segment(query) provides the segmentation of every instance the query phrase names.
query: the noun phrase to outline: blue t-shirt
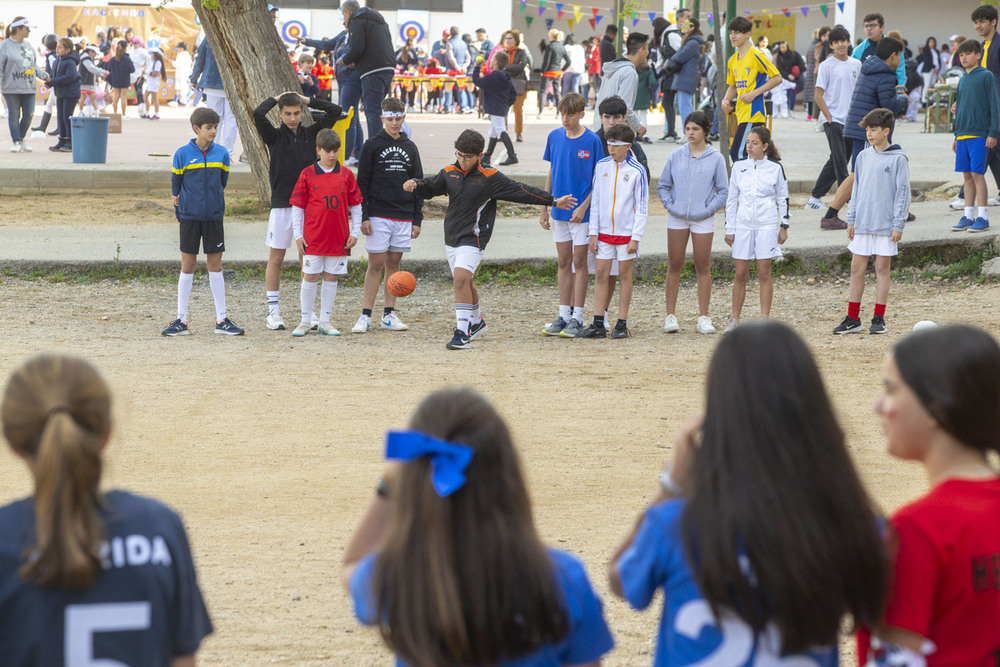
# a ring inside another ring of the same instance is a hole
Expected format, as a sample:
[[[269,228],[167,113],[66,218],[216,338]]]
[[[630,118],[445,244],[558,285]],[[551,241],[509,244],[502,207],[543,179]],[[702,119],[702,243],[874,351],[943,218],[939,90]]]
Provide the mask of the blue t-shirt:
[[[19,500],[0,509],[0,663],[12,667],[30,667],[42,665],[87,665],[106,660],[113,664],[169,667],[174,657],[195,654],[203,638],[212,632],[212,625],[197,583],[195,570],[184,527],[179,516],[160,502],[123,491],[111,491],[104,496],[105,506],[99,511],[105,526],[106,541],[101,544],[103,569],[93,587],[83,590],[46,589],[20,578],[17,573],[24,561],[25,550],[35,542],[35,513],[32,499]]]
[[[717,626],[709,604],[702,597],[687,561],[681,531],[681,518],[685,500],[669,500],[648,509],[634,541],[618,560],[617,566],[626,600],[636,609],[644,609],[650,604],[657,589],[663,588],[665,596],[665,606],[661,616],[654,665],[658,667],[689,665],[703,660],[708,664],[753,667],[759,665],[785,665],[797,667],[837,667],[838,657],[836,645],[793,656],[780,656],[781,638],[778,628],[771,626],[762,634],[755,637],[752,629],[732,611],[722,613],[721,628]]]
[[[561,127],[551,131],[548,136],[543,156],[544,160],[550,162],[553,194],[557,198],[571,193],[580,205],[591,194],[593,175],[598,161],[604,156],[601,140],[594,132],[586,128],[581,136],[574,139],[567,138],[565,129]],[[570,221],[573,211],[552,207],[551,216],[554,220]],[[589,208],[583,218],[582,223],[589,223]]]
[[[500,663],[495,667],[560,667],[566,664],[579,664],[595,661],[613,648],[614,642],[603,616],[601,601],[592,588],[583,565],[580,561],[565,552],[548,549],[569,617],[569,632],[559,644],[545,646],[530,655]],[[374,551],[361,560],[351,577],[350,588],[357,618],[364,624],[372,625],[376,624],[376,601],[370,588],[375,564]],[[396,658],[397,667],[406,667],[406,663]]]

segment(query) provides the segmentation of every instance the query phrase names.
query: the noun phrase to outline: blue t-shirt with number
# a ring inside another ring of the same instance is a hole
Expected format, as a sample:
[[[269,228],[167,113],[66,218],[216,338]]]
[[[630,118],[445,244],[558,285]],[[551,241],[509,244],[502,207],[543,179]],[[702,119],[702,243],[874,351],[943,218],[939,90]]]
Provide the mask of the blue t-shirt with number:
[[[583,565],[579,560],[564,552],[550,549],[549,553],[569,619],[569,632],[561,642],[544,646],[528,656],[503,661],[495,667],[559,667],[596,661],[613,648],[614,642],[603,616],[602,604],[591,586]],[[371,589],[376,554],[372,552],[360,561],[351,577],[350,590],[354,602],[356,615],[363,624],[372,625],[377,621],[376,601]],[[396,663],[398,667],[407,667],[398,657]]]
[[[542,159],[550,163],[552,179],[552,195],[557,198],[569,194],[575,196],[578,207],[591,194],[594,171],[598,161],[604,157],[601,140],[593,131],[585,128],[582,135],[574,139],[568,137],[564,128],[559,127],[549,133]],[[552,207],[551,216],[554,220],[570,221],[573,211]],[[589,222],[589,208],[583,218],[582,223]]]
[[[626,600],[636,609],[644,609],[650,604],[657,589],[662,588],[666,597],[661,617],[654,665],[658,667],[710,664],[719,667],[836,667],[838,660],[837,648],[833,646],[795,655],[781,655],[781,637],[777,627],[771,626],[761,635],[755,636],[752,629],[732,611],[724,612],[718,625],[707,602],[703,599],[686,558],[681,529],[681,517],[685,502],[680,499],[667,501],[649,508],[638,530],[634,541],[618,560],[617,566]]]
[[[26,550],[35,543],[35,516],[33,500],[24,499],[0,508],[0,664],[11,667],[29,667],[42,665],[105,666],[142,665],[146,667],[168,667],[174,657],[195,654],[203,638],[213,630],[198,584],[187,538],[180,516],[158,501],[122,491],[112,491],[104,495],[104,507],[99,511],[104,524],[105,540],[100,544],[103,569],[93,587],[83,590],[46,589],[19,578],[18,571],[24,562]]]

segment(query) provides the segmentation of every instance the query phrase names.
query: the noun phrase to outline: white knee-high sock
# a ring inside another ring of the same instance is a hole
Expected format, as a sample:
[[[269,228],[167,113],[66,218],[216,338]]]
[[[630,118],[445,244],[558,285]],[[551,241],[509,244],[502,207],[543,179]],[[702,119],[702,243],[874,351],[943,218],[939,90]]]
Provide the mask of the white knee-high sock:
[[[215,304],[217,315],[216,322],[221,322],[226,319],[225,287],[223,274],[220,270],[219,272],[208,272],[211,290]]]
[[[338,282],[323,280],[321,294],[321,307],[320,322],[329,323],[332,309],[334,304],[338,286]]]
[[[178,281],[178,319],[186,322],[189,300],[193,284],[193,273],[189,274],[181,272]]]
[[[318,286],[318,282],[310,282],[303,280],[301,284],[300,298],[301,304],[301,321],[307,323],[311,321],[316,294]]]

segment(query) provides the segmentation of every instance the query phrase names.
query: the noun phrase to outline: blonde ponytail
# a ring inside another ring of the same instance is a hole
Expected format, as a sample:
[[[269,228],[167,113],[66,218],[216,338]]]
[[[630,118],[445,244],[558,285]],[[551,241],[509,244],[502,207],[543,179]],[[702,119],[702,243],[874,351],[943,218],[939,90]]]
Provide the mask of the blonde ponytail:
[[[31,462],[35,480],[36,542],[25,555],[26,561],[18,573],[22,578],[46,587],[80,589],[92,586],[100,571],[99,542],[104,531],[98,512],[100,501],[98,490],[102,468],[101,451],[110,429],[110,398],[106,385],[93,367],[81,359],[56,355],[35,357],[14,372],[8,384],[1,411],[4,435],[13,449]]]

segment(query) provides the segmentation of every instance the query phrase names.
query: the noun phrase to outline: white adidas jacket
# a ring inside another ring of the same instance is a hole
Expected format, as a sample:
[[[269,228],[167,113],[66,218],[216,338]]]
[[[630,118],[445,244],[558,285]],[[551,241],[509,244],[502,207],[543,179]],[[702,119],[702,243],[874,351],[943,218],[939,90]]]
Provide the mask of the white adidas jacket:
[[[788,200],[789,194],[787,181],[781,163],[767,158],[756,160],[749,157],[735,162],[732,169],[726,206],[725,231],[727,235],[735,233],[737,229],[759,230],[773,228],[780,223],[788,223],[789,217]]]
[[[645,170],[630,151],[624,161],[619,163],[609,156],[600,160],[595,168],[590,209],[589,236],[597,236],[599,240],[617,245],[627,244],[630,240],[641,241],[648,217],[648,177]]]

